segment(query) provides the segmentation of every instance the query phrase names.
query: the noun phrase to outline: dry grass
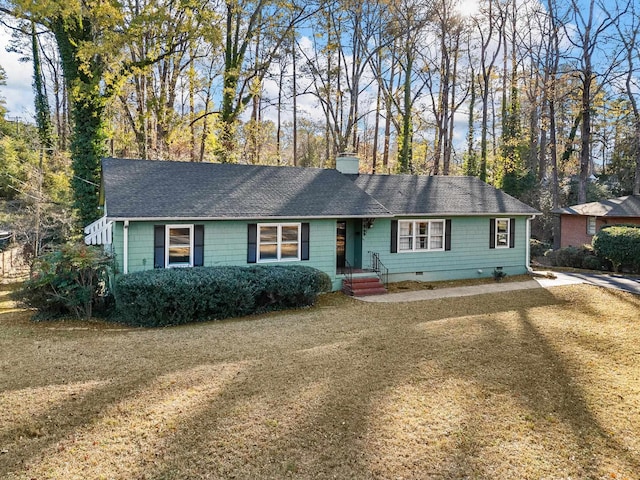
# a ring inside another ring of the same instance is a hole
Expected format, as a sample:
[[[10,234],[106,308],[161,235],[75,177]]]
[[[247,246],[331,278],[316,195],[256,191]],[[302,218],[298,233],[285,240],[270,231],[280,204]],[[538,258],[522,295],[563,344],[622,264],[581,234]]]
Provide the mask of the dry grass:
[[[158,330],[132,329],[97,323],[31,323],[26,312],[12,310],[5,300],[0,307],[0,479],[179,479],[230,478],[449,479],[586,479],[639,478],[640,463],[640,297],[583,285],[402,304],[367,304],[335,294],[326,296],[315,308],[252,318]]]

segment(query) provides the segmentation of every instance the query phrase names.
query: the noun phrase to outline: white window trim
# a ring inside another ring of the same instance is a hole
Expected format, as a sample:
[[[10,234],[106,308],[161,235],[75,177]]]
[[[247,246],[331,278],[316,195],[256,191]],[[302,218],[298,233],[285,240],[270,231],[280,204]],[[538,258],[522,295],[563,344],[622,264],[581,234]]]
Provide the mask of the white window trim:
[[[414,220],[398,220],[398,227],[397,250],[400,253],[426,252],[433,251],[445,251],[446,241],[446,219],[416,219]],[[431,248],[431,227],[432,223],[442,223],[442,248]],[[412,249],[401,249],[401,238],[409,236],[401,235],[402,229],[400,225],[404,223],[412,223]],[[417,244],[417,238],[423,236],[417,234],[417,223],[428,223],[427,244],[427,248],[416,248]]]
[[[256,255],[256,263],[268,263],[301,261],[301,236],[302,228],[301,223],[258,223],[257,228]],[[276,248],[277,258],[273,259],[260,259],[261,243],[261,227],[277,227],[277,239]],[[297,227],[297,258],[286,258],[282,259],[282,227],[292,227]]]
[[[594,235],[596,234],[597,226],[597,217],[595,216],[589,216],[587,219],[587,235]],[[591,223],[593,220],[593,229],[589,228],[591,227]]]
[[[165,264],[166,268],[171,268],[192,267],[194,260],[194,224],[173,224],[171,225],[165,225]],[[169,263],[170,237],[170,228],[189,228],[189,236],[190,240],[189,244],[190,252],[189,259],[189,263]]]
[[[496,249],[506,249],[510,248],[511,242],[511,218],[496,218],[495,221],[494,243]],[[498,228],[498,221],[506,221],[507,227],[507,238],[506,245],[499,245],[498,238],[499,233]]]

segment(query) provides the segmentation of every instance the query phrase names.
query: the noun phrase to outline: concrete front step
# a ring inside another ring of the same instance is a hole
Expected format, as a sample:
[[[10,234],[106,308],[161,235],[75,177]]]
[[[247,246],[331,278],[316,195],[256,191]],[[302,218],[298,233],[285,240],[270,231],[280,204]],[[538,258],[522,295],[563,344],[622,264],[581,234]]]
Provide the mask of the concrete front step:
[[[359,278],[357,277],[352,279],[350,283],[346,278],[343,282],[343,286],[342,290],[346,295],[357,296],[378,295],[387,293],[386,289],[378,277],[365,277]]]

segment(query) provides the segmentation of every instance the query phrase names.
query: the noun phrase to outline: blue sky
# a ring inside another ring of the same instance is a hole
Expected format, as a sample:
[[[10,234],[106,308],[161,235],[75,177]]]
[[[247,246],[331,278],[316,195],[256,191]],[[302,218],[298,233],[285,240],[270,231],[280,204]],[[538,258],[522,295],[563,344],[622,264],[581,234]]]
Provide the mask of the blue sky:
[[[32,83],[32,62],[22,63],[18,61],[19,55],[7,52],[5,47],[9,44],[10,34],[5,28],[0,26],[0,64],[5,69],[7,76],[7,85],[0,87],[0,96],[4,98],[8,112],[7,116],[12,118],[19,117],[26,121],[32,121],[34,114]],[[474,11],[478,0],[462,0],[463,10],[467,12]],[[312,109],[311,106],[307,105],[308,109]],[[577,0],[582,3],[585,0]],[[305,108],[302,104],[298,106]],[[301,104],[306,102],[300,101]]]
[[[7,85],[0,87],[0,94],[5,100],[8,111],[7,117],[20,117],[24,120],[32,120],[34,111],[32,87],[32,63],[19,63],[19,55],[5,51],[10,38],[10,33],[3,28],[0,28],[0,64],[5,69],[7,76]]]

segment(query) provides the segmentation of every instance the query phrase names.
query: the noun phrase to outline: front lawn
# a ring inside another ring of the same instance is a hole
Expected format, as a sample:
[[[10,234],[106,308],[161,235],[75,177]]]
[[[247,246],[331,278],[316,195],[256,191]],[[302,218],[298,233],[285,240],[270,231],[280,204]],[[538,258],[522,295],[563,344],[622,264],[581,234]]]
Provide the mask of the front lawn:
[[[326,295],[317,307],[242,319],[152,330],[121,327],[114,324],[70,321],[31,323],[26,312],[13,309],[0,297],[0,479],[276,479],[289,478],[390,479],[637,478],[640,471],[640,297],[584,285],[402,304],[368,304],[337,294]]]

